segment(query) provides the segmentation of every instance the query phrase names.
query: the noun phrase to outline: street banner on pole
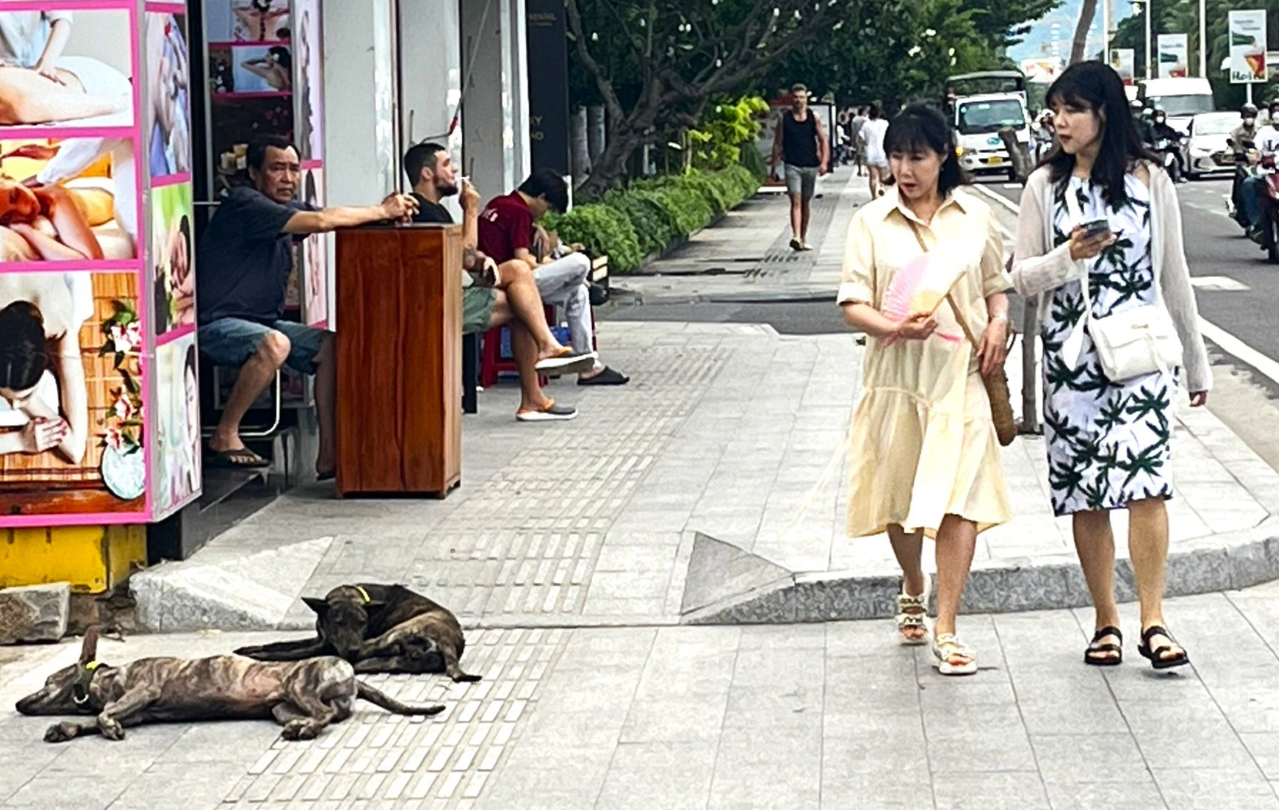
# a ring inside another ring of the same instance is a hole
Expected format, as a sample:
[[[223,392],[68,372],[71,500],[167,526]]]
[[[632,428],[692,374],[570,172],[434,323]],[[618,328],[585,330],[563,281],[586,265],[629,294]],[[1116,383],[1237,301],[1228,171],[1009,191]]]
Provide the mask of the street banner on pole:
[[[1267,39],[1266,10],[1231,10],[1228,15],[1229,48],[1230,58],[1230,79],[1232,83],[1256,83],[1265,82],[1267,74],[1266,63]]]
[[[1188,36],[1184,34],[1160,34],[1157,39],[1158,59],[1158,78],[1183,78],[1188,76]]]
[[[1112,48],[1111,53],[1111,65],[1120,76],[1125,86],[1134,84],[1135,66],[1135,50],[1130,48]]]

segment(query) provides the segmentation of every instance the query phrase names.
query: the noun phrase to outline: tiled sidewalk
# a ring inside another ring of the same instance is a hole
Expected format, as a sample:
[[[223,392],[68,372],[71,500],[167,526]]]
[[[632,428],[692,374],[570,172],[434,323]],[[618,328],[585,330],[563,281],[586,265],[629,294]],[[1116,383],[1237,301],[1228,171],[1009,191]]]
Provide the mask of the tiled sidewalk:
[[[1154,675],[1127,642],[1125,666],[1102,672],[1079,662],[1092,621],[1086,611],[961,617],[960,632],[978,653],[983,670],[969,679],[944,679],[932,669],[926,649],[897,647],[888,621],[749,627],[647,627],[472,631],[463,663],[486,677],[480,684],[454,686],[439,678],[378,678],[377,685],[408,701],[445,701],[449,710],[435,718],[397,718],[360,703],[355,716],[309,743],[280,742],[276,725],[263,721],[142,726],[118,744],[94,737],[56,746],[38,741],[49,720],[0,713],[0,808],[40,810],[213,810],[239,808],[274,810],[774,810],[918,810],[1278,810],[1279,760],[1279,586],[1171,600],[1169,625],[1191,652],[1194,667],[1175,674]],[[240,633],[141,637],[101,646],[103,661],[157,654],[200,655],[261,639]],[[21,663],[0,671],[0,705],[8,706],[77,652],[71,644],[29,650]],[[1124,626],[1135,636],[1136,611],[1125,605]]]

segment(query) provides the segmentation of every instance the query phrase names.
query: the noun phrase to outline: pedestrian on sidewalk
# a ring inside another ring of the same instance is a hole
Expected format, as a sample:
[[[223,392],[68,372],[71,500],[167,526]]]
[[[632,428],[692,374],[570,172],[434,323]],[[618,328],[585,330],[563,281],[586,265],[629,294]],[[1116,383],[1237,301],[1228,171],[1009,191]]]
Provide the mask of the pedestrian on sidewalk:
[[[1022,198],[1012,276],[1019,294],[1048,296],[1043,305],[1044,417],[1052,505],[1057,516],[1072,515],[1075,546],[1094,602],[1096,632],[1084,655],[1085,664],[1118,666],[1123,654],[1114,586],[1115,549],[1109,510],[1125,508],[1129,511],[1129,547],[1141,608],[1141,652],[1157,670],[1188,664],[1187,653],[1166,630],[1162,610],[1169,539],[1166,500],[1172,497],[1171,444],[1176,386],[1174,370],[1160,370],[1123,380],[1108,379],[1094,341],[1102,319],[1151,305],[1167,308],[1183,347],[1183,369],[1192,407],[1204,406],[1212,380],[1185,255],[1177,193],[1169,175],[1142,144],[1118,74],[1104,63],[1092,61],[1070,66],[1049,89],[1046,102],[1053,111],[1058,144],[1028,180]]]
[[[809,92],[804,84],[795,84],[791,89],[792,108],[784,112],[776,128],[770,164],[775,178],[779,159],[784,162],[785,181],[790,202],[790,217],[792,233],[791,248],[796,251],[807,251],[812,249],[806,238],[811,215],[811,201],[815,193],[817,178],[828,171],[830,158],[830,143],[823,125],[816,115],[809,110]]]
[[[890,124],[883,114],[879,104],[872,104],[868,111],[868,119],[863,125],[860,131],[869,178],[868,183],[872,200],[885,194],[885,179],[889,172],[889,161],[885,146],[885,137]]]
[[[936,109],[912,104],[891,123],[884,141],[898,187],[859,210],[850,224],[838,301],[848,324],[868,335],[864,367],[865,393],[854,414],[850,434],[849,536],[855,538],[887,532],[904,575],[896,619],[902,644],[925,644],[929,584],[921,563],[924,536],[935,539],[937,612],[932,641],[934,663],[945,676],[976,673],[977,656],[956,637],[956,618],[980,531],[1010,520],[1010,508],[990,404],[981,375],[1001,366],[1005,357],[1009,279],[1004,266],[1002,241],[989,206],[961,188],[968,180],[957,160],[951,127]],[[923,250],[961,265],[964,274],[936,312],[896,322],[883,313],[889,289],[900,270],[920,257]],[[964,339],[965,332],[981,336],[979,347]]]
[[[868,119],[866,107],[858,107],[849,125],[850,144],[857,175],[863,177],[866,173],[865,147],[862,139],[862,129]]]

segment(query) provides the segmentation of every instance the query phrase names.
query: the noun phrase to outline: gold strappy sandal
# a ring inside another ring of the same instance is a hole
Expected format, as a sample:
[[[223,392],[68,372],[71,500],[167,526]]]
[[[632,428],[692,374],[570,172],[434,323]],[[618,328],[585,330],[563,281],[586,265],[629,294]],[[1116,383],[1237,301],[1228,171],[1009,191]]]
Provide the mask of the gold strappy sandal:
[[[896,619],[899,641],[903,646],[921,646],[928,643],[927,608],[931,587],[930,577],[925,576],[925,588],[923,593],[918,596],[909,595],[905,591],[905,582],[903,581],[902,589],[897,596],[897,610]]]

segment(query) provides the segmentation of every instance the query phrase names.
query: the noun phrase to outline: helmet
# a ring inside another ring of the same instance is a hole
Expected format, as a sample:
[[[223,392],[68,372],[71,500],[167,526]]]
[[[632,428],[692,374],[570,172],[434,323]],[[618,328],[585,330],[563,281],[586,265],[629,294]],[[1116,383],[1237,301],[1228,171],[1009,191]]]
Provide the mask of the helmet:
[[[1256,117],[1258,113],[1258,109],[1256,105],[1250,102],[1249,103],[1245,103],[1241,109],[1241,115],[1245,117],[1251,116]]]

